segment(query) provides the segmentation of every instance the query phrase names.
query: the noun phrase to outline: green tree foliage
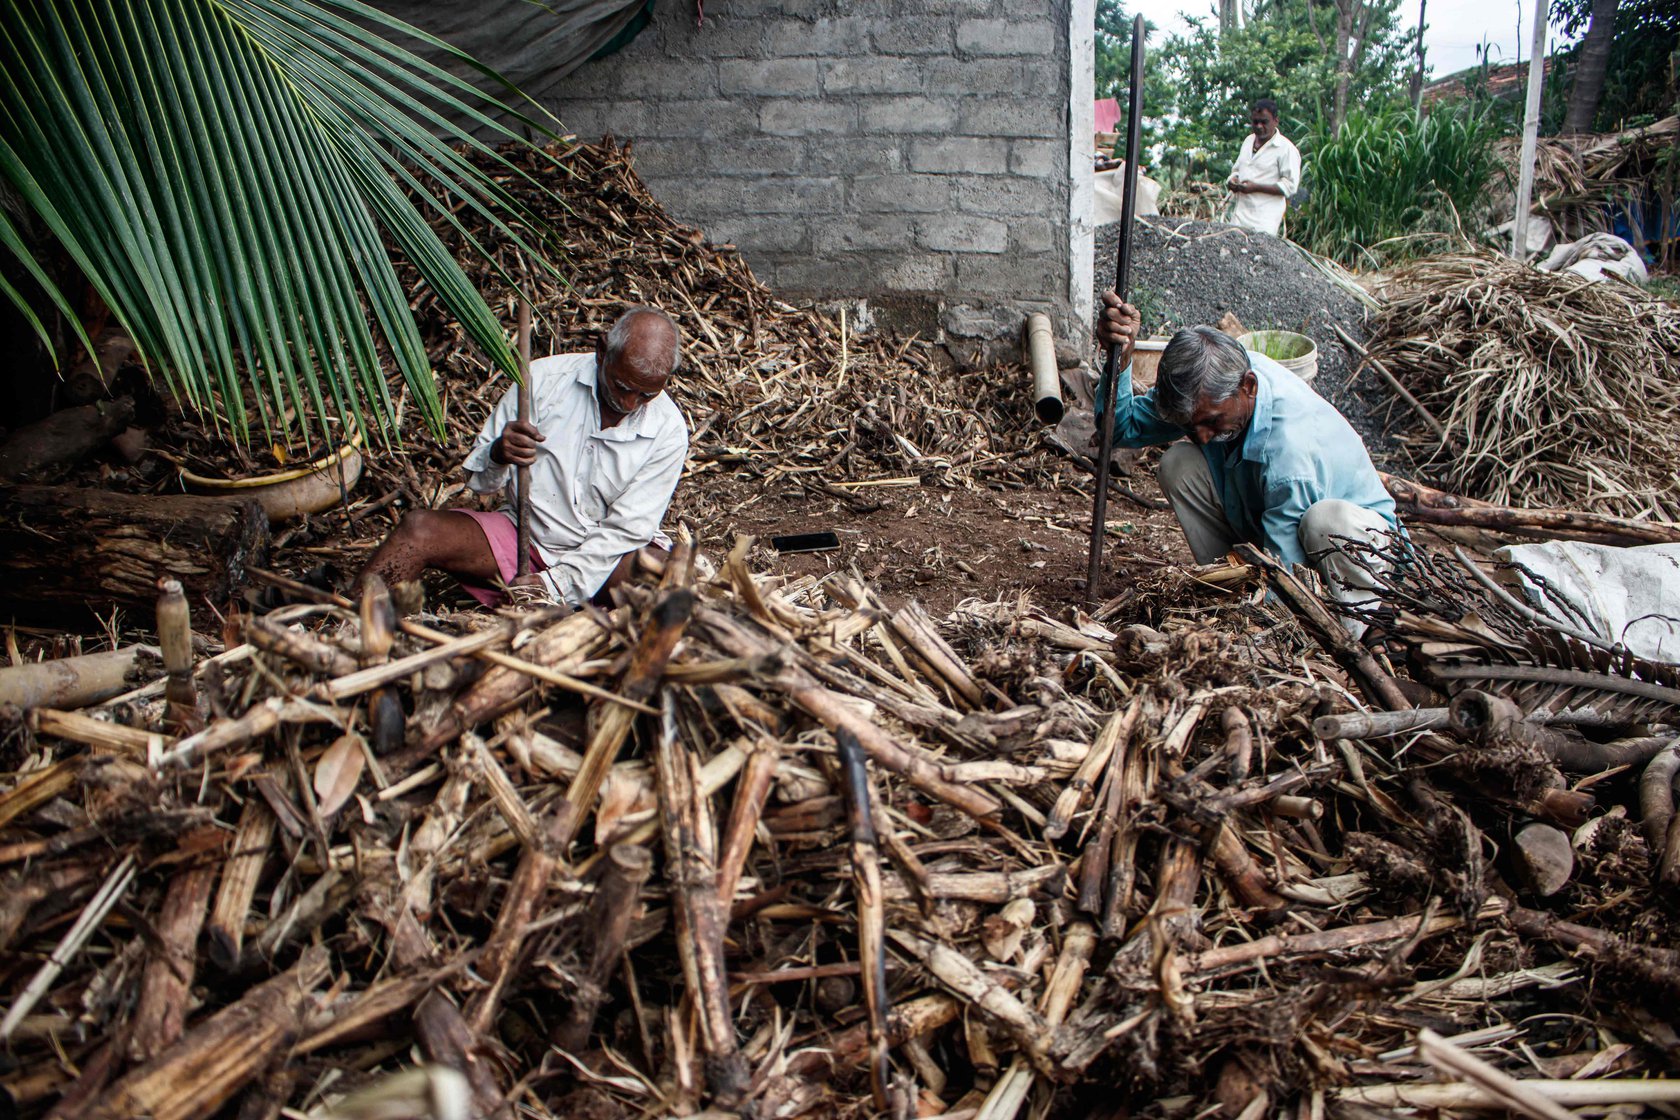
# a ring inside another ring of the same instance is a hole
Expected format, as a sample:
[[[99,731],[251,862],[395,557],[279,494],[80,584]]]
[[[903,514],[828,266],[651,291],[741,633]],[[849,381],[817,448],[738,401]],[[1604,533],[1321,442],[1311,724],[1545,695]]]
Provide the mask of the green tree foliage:
[[[1290,238],[1318,253],[1357,266],[1438,250],[1461,222],[1472,227],[1484,214],[1491,189],[1504,184],[1502,167],[1492,148],[1499,132],[1488,108],[1462,101],[1455,105],[1439,105],[1425,116],[1402,104],[1351,112],[1337,136],[1321,123],[1301,138],[1304,157],[1313,165],[1316,185],[1305,205],[1289,212]]]
[[[1098,0],[1096,12],[1095,59],[1095,97],[1099,99],[1114,97],[1119,103],[1122,115],[1116,129],[1124,136],[1129,92],[1133,19],[1126,11],[1123,0]],[[1174,99],[1162,52],[1164,45],[1154,26],[1146,22],[1142,142],[1146,151],[1155,148],[1162,139],[1162,118]]]
[[[1680,90],[1680,0],[1624,0],[1618,5],[1604,86],[1594,121],[1594,130],[1611,131],[1674,113]],[[1576,37],[1587,29],[1592,7],[1592,0],[1552,0],[1552,15],[1567,36]],[[1581,53],[1581,43],[1554,57],[1553,72],[1571,81]]]
[[[1250,0],[1240,26],[1223,33],[1212,19],[1189,19],[1190,31],[1172,35],[1154,49],[1162,64],[1161,95],[1148,103],[1147,114],[1160,122],[1162,172],[1172,181],[1194,178],[1223,179],[1248,128],[1250,105],[1265,96],[1278,101],[1284,134],[1295,138],[1317,121],[1331,118],[1337,81],[1334,42],[1337,0]],[[1400,28],[1399,0],[1370,0],[1362,20],[1364,47],[1350,76],[1349,104],[1376,108],[1405,99],[1404,72],[1412,47],[1412,32]]]
[[[511,222],[532,228],[511,194],[439,138],[485,147],[472,133],[513,141],[520,137],[492,119],[510,111],[392,40],[424,41],[466,69],[477,64],[423,33],[355,0],[0,0],[0,174],[80,275],[63,288],[25,220],[0,208],[0,241],[30,277],[32,293],[0,279],[0,288],[52,347],[42,316],[55,309],[77,334],[84,279],[172,390],[243,438],[254,414],[262,427],[276,432],[332,418],[380,432],[395,413],[384,375],[388,364],[401,370],[414,407],[441,433],[441,406],[424,346],[386,244],[395,244],[469,336],[503,369],[516,373],[517,362],[498,321],[416,205],[467,234],[455,212],[473,210],[523,245]]]

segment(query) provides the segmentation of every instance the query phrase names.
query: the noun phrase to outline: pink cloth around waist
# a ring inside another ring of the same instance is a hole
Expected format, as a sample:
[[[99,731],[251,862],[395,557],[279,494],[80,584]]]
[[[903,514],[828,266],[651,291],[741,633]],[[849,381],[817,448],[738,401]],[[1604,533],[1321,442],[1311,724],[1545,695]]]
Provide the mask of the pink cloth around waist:
[[[517,553],[518,535],[515,521],[504,512],[488,512],[460,509],[453,511],[465,514],[475,520],[484,534],[494,556],[503,583],[511,585],[518,575]],[[488,607],[500,606],[505,600],[505,595],[499,588],[487,587],[461,578],[462,587],[479,602]],[[531,550],[532,572],[544,571],[547,566],[533,545]]]

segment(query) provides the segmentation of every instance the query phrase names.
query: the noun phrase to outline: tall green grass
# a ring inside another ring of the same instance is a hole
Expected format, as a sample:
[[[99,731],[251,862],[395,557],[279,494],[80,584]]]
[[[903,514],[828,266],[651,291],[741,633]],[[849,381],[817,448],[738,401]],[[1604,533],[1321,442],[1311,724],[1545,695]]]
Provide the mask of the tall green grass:
[[[1464,103],[1440,106],[1423,116],[1404,106],[1350,112],[1338,137],[1321,123],[1301,143],[1310,193],[1307,204],[1289,214],[1289,234],[1298,244],[1351,266],[1387,263],[1436,251],[1468,231],[1475,232],[1485,216],[1490,192],[1506,175],[1493,149],[1499,130],[1486,110]]]

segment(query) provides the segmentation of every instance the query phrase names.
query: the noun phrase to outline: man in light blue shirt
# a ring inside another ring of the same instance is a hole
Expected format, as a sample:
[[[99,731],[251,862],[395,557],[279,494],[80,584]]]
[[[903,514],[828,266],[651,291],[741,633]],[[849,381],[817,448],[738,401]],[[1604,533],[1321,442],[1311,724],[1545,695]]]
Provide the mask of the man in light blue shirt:
[[[1310,563],[1322,574],[1333,597],[1346,604],[1369,603],[1375,582],[1365,565],[1383,569],[1377,557],[1345,544],[1384,546],[1399,529],[1395,506],[1359,437],[1341,414],[1294,374],[1211,327],[1199,326],[1177,332],[1162,353],[1155,390],[1134,396],[1129,359],[1141,320],[1138,311],[1107,291],[1097,333],[1103,343],[1120,345],[1123,369],[1116,387],[1115,444],[1124,447],[1167,445],[1157,477],[1199,564],[1216,563],[1239,541],[1262,546],[1287,565]],[[1349,632],[1359,638],[1365,625],[1348,618]]]

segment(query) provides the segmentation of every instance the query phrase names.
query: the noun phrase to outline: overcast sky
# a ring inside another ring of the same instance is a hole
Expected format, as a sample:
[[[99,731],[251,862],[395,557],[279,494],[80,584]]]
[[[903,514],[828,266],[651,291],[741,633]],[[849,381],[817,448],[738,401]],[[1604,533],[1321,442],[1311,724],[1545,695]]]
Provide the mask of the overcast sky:
[[[1435,78],[1447,75],[1478,63],[1476,49],[1485,39],[1495,64],[1527,59],[1531,41],[1534,0],[1430,0],[1428,7],[1428,27],[1425,34],[1426,62]],[[1216,8],[1212,0],[1127,0],[1126,9],[1131,14],[1140,13],[1164,32],[1184,29],[1179,13],[1212,15]],[[1401,23],[1405,29],[1416,25],[1419,0],[1402,0]],[[1548,51],[1562,45],[1561,37],[1554,27],[1550,35]],[[1519,5],[1522,29],[1519,48]]]

